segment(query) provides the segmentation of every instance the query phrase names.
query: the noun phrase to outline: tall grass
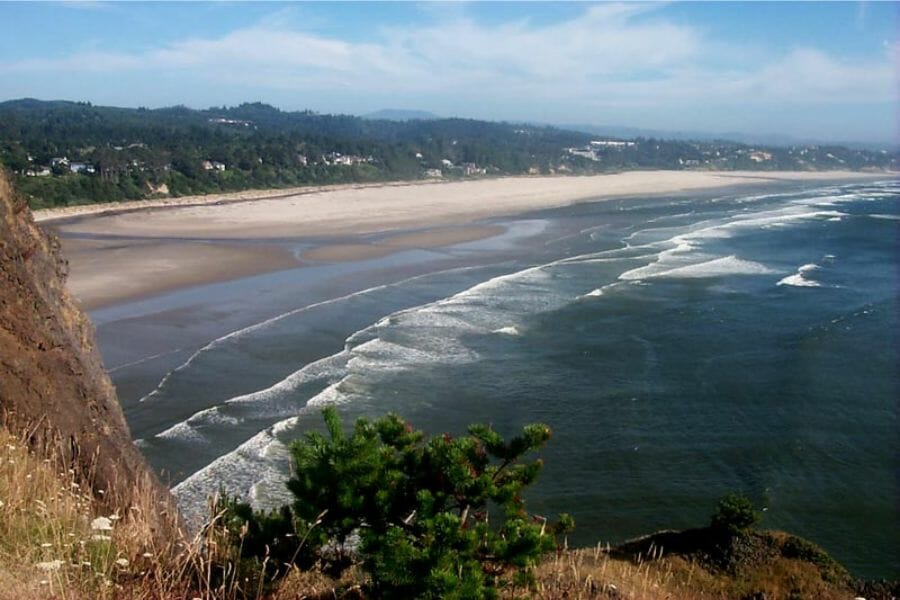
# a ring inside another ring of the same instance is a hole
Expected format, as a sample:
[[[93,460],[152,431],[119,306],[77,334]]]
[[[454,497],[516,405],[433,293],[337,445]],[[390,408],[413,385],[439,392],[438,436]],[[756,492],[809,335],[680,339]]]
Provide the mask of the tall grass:
[[[76,471],[66,467],[52,444],[32,449],[24,440],[0,426],[0,600],[106,600],[124,598],[131,600],[234,600],[241,599],[335,597],[335,582],[320,574],[292,572],[273,593],[273,583],[265,578],[265,564],[240,560],[240,547],[230,544],[221,514],[213,514],[197,534],[189,536],[181,529],[167,502],[161,502],[149,484],[129,495],[136,502],[127,509],[103,510],[94,493],[104,497],[106,490],[91,490],[91,481],[77,480]],[[351,588],[353,582],[345,582],[342,587]],[[167,535],[160,535],[161,525]]]

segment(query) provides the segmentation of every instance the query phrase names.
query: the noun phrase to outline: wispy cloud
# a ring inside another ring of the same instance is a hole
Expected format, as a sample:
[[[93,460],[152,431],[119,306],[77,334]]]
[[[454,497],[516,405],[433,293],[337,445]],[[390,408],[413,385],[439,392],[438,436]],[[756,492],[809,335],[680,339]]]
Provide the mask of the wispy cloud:
[[[454,10],[445,15],[432,14],[432,24],[384,28],[367,42],[348,41],[290,27],[279,15],[217,37],[183,39],[139,54],[104,51],[77,52],[61,58],[33,59],[0,63],[0,72],[182,73],[203,81],[262,90],[334,90],[352,88],[355,93],[427,96],[455,95],[495,104],[528,97],[533,102],[560,102],[585,108],[624,105],[651,107],[664,104],[700,104],[789,103],[814,105],[845,102],[893,102],[897,101],[897,45],[892,41],[882,57],[860,62],[845,61],[820,48],[796,48],[778,55],[712,41],[696,28],[663,19],[652,4],[609,4],[587,7],[577,18],[554,24],[533,23],[527,19],[488,25],[469,19],[464,10]],[[720,57],[724,54],[731,58],[725,67]]]

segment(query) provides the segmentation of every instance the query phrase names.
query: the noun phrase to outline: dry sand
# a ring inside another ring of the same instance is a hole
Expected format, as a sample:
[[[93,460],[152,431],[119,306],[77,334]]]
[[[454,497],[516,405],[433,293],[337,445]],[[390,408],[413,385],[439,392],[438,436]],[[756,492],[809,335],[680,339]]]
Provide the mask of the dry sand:
[[[66,236],[83,235],[115,236],[115,242],[63,238],[63,248],[73,266],[69,285],[88,310],[122,300],[196,284],[233,279],[255,273],[288,268],[299,264],[292,254],[276,244],[285,240],[325,243],[305,253],[302,259],[320,261],[353,260],[383,255],[401,249],[444,246],[496,234],[496,228],[467,225],[481,219],[567,205],[580,201],[679,192],[772,182],[844,180],[893,176],[851,172],[736,172],[637,171],[618,174],[578,177],[519,177],[455,182],[341,186],[233,194],[43,210],[34,212],[36,220],[53,226]],[[376,233],[389,234],[375,242],[353,239],[357,236]],[[262,246],[233,243],[247,239],[272,241]],[[430,231],[403,234],[399,231],[426,229]],[[331,244],[328,238],[344,238]]]

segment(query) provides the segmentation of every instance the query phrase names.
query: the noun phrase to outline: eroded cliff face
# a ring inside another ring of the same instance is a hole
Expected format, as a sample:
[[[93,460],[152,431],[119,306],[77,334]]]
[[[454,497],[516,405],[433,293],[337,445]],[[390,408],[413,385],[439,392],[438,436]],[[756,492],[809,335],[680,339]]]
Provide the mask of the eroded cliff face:
[[[0,421],[14,432],[28,432],[32,441],[58,444],[64,456],[85,482],[91,482],[100,503],[120,509],[136,503],[136,493],[145,501],[149,493],[164,504],[168,503],[168,493],[153,476],[132,441],[120,406],[95,344],[92,325],[84,313],[77,307],[65,288],[66,262],[60,257],[58,241],[36,226],[24,199],[16,198],[6,178],[0,172]]]

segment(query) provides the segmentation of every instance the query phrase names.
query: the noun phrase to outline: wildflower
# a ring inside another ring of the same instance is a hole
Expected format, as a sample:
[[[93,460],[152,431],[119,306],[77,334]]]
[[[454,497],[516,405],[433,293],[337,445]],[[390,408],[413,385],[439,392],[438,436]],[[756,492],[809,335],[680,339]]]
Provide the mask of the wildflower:
[[[36,563],[36,567],[40,570],[47,571],[51,571],[58,570],[62,566],[63,562],[57,559],[57,560]]]
[[[91,529],[101,531],[111,531],[113,527],[112,528],[112,523],[109,518],[100,516],[94,519],[91,523]]]
[[[126,568],[129,564],[128,560],[124,558],[120,558],[115,561],[115,564],[122,568]]]
[[[110,541],[111,537],[107,535],[104,535],[96,534],[91,536],[91,540],[94,541]]]

